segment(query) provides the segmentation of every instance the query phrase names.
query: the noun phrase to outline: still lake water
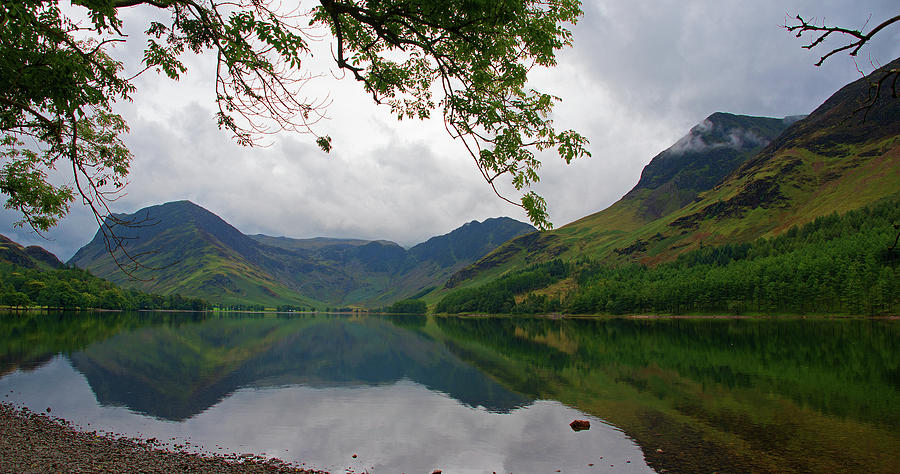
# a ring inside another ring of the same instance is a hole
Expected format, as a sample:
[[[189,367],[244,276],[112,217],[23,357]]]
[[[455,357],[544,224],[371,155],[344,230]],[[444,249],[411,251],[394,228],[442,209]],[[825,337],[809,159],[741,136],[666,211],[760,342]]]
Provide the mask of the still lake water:
[[[166,441],[203,452],[256,453],[334,472],[554,472],[745,471],[900,472],[900,320],[638,320],[630,319],[558,320],[515,318],[356,317],[332,315],[215,315],[156,313],[0,313],[0,399],[70,420],[84,428]],[[590,419],[591,430],[575,432],[567,425],[574,419]]]

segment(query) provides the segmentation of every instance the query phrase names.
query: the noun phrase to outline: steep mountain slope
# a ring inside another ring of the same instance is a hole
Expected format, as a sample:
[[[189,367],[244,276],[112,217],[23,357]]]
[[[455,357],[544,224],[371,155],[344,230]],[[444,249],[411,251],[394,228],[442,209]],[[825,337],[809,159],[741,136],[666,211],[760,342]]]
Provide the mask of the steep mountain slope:
[[[459,230],[408,251],[393,242],[334,239],[294,239],[261,235],[247,236],[211,212],[188,201],[179,201],[146,208],[132,214],[115,216],[130,225],[111,225],[110,229],[123,239],[125,250],[141,264],[128,275],[121,270],[107,250],[102,234],[98,232],[90,243],[78,251],[69,262],[117,283],[161,294],[178,293],[224,304],[249,303],[271,305],[287,304],[317,307],[354,303],[384,304],[437,285],[454,271],[471,263],[509,238],[534,229],[530,226],[510,219],[495,219],[466,225],[473,231]],[[121,249],[114,254],[127,268],[130,261]]]
[[[525,236],[511,241],[451,278],[449,286],[467,285],[484,281],[524,263],[585,256],[614,262],[635,261],[651,264],[672,259],[679,254],[702,245],[746,241],[765,236],[773,236],[823,215],[852,210],[900,191],[900,101],[885,94],[864,114],[858,109],[869,100],[870,77],[881,77],[876,73],[845,86],[807,117],[794,123],[758,153],[743,161],[716,185],[713,174],[689,182],[696,197],[686,200],[677,184],[685,180],[673,176],[698,176],[694,171],[704,169],[701,155],[688,156],[688,163],[666,158],[667,154],[693,141],[698,128],[648,165],[637,187],[610,208],[550,232]],[[674,210],[653,205],[660,197],[669,198],[684,206]],[[898,59],[884,68],[900,67]],[[659,172],[677,168],[677,172]]]
[[[610,207],[549,232],[524,236],[507,243],[476,266],[465,269],[451,278],[450,286],[487,271],[490,276],[515,266],[530,263],[535,257],[539,260],[562,256],[595,255],[602,252],[611,243],[659,218],[672,212],[693,201],[704,191],[709,190],[799,119],[801,115],[782,119],[737,115],[718,112],[708,117],[670,147],[655,156],[644,169],[636,186]]]
[[[869,100],[871,79],[882,74],[877,70],[870,76],[851,83],[837,92],[805,119],[797,122],[758,154],[746,162],[719,185],[703,195],[703,199],[686,206],[666,219],[663,235],[676,237],[678,249],[649,249],[639,259],[654,259],[654,253],[693,247],[701,243],[736,242],[777,235],[796,225],[807,223],[822,215],[847,212],[900,192],[900,101],[885,94],[864,114],[859,108]],[[883,68],[900,68],[899,59]]]
[[[803,117],[790,117],[783,119],[743,116],[718,112],[713,114],[692,129],[689,134],[655,157],[644,169],[637,185],[621,201],[637,203],[635,207],[639,217],[646,222],[668,214],[693,201],[700,192],[710,189],[779,135],[790,125]]]
[[[417,261],[432,261],[444,267],[449,267],[459,262],[479,258],[511,238],[521,234],[533,232],[534,227],[507,217],[487,219],[483,222],[473,221],[469,222],[447,234],[434,237],[411,248],[409,252]]]
[[[434,237],[409,249],[409,254],[415,265],[396,277],[383,293],[378,302],[388,303],[409,296],[423,296],[441,287],[453,274],[471,264],[505,242],[518,236],[535,233],[534,227],[507,217],[485,219],[483,222],[471,221],[447,234]]]
[[[130,215],[116,215],[119,219],[133,224],[129,226],[111,225],[111,230],[124,239],[125,249],[142,265],[133,269],[132,278],[119,269],[107,250],[102,234],[98,231],[93,240],[75,254],[69,262],[121,285],[135,287],[160,294],[179,293],[228,304],[241,303],[315,305],[319,302],[302,294],[295,288],[289,286],[277,274],[289,273],[290,269],[278,260],[280,249],[262,246],[207,210],[188,201],[179,201],[146,208]],[[330,269],[317,267],[312,262],[296,262],[299,266],[308,263],[308,273],[332,275]],[[121,250],[115,254],[120,262],[131,263]]]

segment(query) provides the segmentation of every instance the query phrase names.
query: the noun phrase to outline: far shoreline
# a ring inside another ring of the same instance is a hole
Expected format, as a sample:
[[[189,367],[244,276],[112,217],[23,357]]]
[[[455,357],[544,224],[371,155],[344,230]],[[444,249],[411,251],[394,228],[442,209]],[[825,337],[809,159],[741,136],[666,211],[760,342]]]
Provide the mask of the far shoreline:
[[[114,309],[35,307],[15,307],[0,305],[0,312],[17,313],[52,313],[65,312],[88,313],[156,313],[227,315],[236,314],[313,316],[318,315],[363,316],[446,317],[481,318],[533,318],[554,320],[601,319],[666,320],[786,320],[809,319],[816,320],[841,319],[898,320],[900,315],[882,314],[875,315],[851,314],[767,314],[763,313],[741,314],[606,314],[601,313],[583,314],[555,313],[535,314],[489,313],[397,313],[361,310],[351,311],[288,311],[266,310],[198,310],[168,309],[140,309],[128,310]]]

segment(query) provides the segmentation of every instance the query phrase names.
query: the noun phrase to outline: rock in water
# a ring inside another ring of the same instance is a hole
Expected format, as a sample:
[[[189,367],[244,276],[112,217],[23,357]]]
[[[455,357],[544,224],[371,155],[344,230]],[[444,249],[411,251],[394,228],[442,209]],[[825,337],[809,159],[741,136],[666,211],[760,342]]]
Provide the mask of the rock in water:
[[[586,430],[590,429],[590,422],[587,420],[578,420],[576,419],[570,423],[570,427],[575,431],[579,431]]]

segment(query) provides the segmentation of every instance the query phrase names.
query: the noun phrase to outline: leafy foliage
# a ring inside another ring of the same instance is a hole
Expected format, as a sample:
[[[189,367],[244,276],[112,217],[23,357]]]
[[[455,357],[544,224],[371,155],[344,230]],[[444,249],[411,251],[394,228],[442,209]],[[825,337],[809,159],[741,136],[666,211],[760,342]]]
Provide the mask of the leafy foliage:
[[[548,117],[558,97],[527,88],[527,75],[533,66],[555,66],[555,51],[571,44],[572,34],[560,25],[576,22],[581,14],[578,0],[457,0],[437,2],[426,0],[398,0],[373,2],[322,0],[313,20],[329,25],[337,40],[336,62],[361,82],[376,102],[387,102],[398,118],[427,118],[436,106],[441,106],[444,120],[451,135],[462,140],[484,178],[497,191],[494,180],[507,173],[517,191],[539,181],[537,171],[540,165],[534,151],[554,148],[567,163],[575,158],[587,155],[587,139],[572,130],[557,132]],[[532,191],[522,196],[520,205],[526,209],[532,222],[541,229],[550,228],[544,200]],[[433,90],[438,85],[443,96],[436,105]]]
[[[0,191],[9,196],[4,207],[20,211],[24,218],[18,225],[28,224],[38,231],[46,231],[67,213],[75,195],[72,186],[51,184],[47,176],[61,158],[72,168],[74,186],[87,202],[101,202],[124,186],[131,155],[119,137],[128,129],[122,117],[111,112],[111,103],[118,99],[127,99],[134,89],[130,82],[121,76],[122,66],[105,53],[108,40],[79,39],[76,35],[80,28],[77,23],[62,13],[57,2],[5,1],[0,12],[0,151],[3,163],[0,169]],[[103,15],[93,19],[97,31],[105,31],[112,27]]]
[[[112,102],[132,99],[134,78],[151,69],[177,80],[187,70],[181,55],[212,51],[216,57],[216,122],[242,145],[254,145],[265,135],[283,130],[310,133],[322,114],[323,103],[304,99],[299,89],[312,78],[302,64],[308,57],[312,28],[327,26],[335,36],[337,66],[351,72],[378,103],[386,102],[398,118],[428,118],[432,110],[440,106],[449,134],[460,139],[493,189],[497,178],[507,174],[518,191],[539,180],[537,150],[555,149],[566,162],[586,154],[587,139],[572,130],[556,132],[549,117],[556,97],[527,88],[527,76],[532,66],[553,67],[557,50],[572,43],[571,33],[562,26],[576,21],[581,14],[579,0],[459,0],[439,2],[428,0],[392,0],[388,1],[322,0],[313,10],[289,9],[278,2],[250,0],[79,0],[70,8],[61,8],[58,0],[13,0],[0,6],[0,147],[3,163],[0,173],[0,191],[9,196],[5,206],[23,213],[23,223],[44,232],[65,215],[77,195],[91,207],[102,230],[104,217],[110,217],[108,203],[123,191],[132,157],[120,137],[129,130],[123,118],[111,111]],[[169,21],[150,21],[146,28],[142,70],[136,75],[125,74],[123,64],[108,55],[109,46],[127,40],[118,9],[142,4],[172,15]],[[543,198],[530,191],[520,201],[537,227],[550,227]],[[47,176],[61,160],[72,167],[74,186],[52,184]],[[329,136],[316,136],[315,141],[326,153],[335,146]],[[110,251],[122,246],[120,238],[105,233]]]

